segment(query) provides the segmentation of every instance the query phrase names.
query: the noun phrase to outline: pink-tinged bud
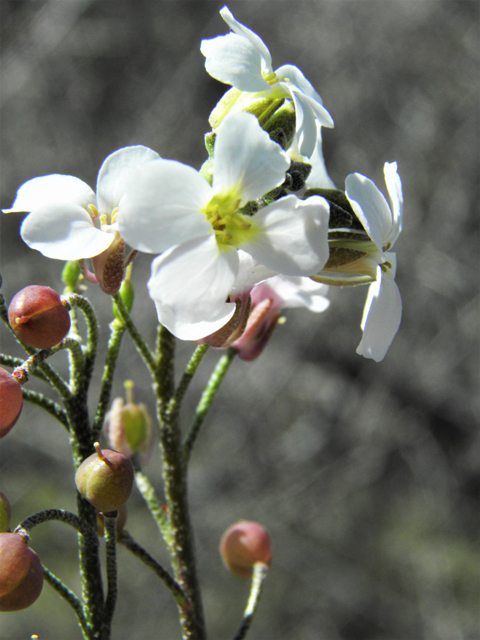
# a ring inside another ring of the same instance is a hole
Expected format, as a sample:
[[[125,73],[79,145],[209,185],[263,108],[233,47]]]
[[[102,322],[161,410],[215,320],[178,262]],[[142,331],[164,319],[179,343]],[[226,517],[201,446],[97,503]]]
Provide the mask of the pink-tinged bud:
[[[118,510],[128,500],[133,486],[134,478],[134,472],[130,460],[120,453],[107,449],[101,450],[99,444],[95,443],[96,452],[82,462],[76,471],[75,482],[79,493],[91,503],[98,511],[107,512]]]
[[[104,252],[92,258],[92,263],[95,276],[102,291],[109,295],[113,295],[118,292],[121,286],[125,269],[125,242],[116,231],[114,240],[111,244]]]
[[[9,530],[11,513],[11,507],[9,501],[5,495],[0,492],[0,533],[6,532]]]
[[[208,344],[213,347],[218,348],[227,348],[241,336],[245,329],[250,312],[251,306],[251,301],[248,290],[238,295],[229,298],[229,302],[235,302],[236,308],[233,316],[222,328],[200,340],[196,341],[196,344]]]
[[[153,438],[152,421],[144,404],[136,405],[133,400],[133,383],[130,379],[124,382],[126,390],[127,404],[120,398],[115,399],[110,410],[107,414],[105,419],[104,428],[108,439],[113,448],[127,457],[139,453],[143,464],[148,463],[153,447]]]
[[[251,292],[252,307],[244,332],[231,346],[237,350],[240,358],[245,361],[251,361],[259,356],[267,344],[277,324],[280,317],[280,310],[284,305],[283,300],[268,286],[267,281],[255,286]]]
[[[21,535],[13,533],[0,533],[0,611],[16,611],[24,609],[32,605],[40,595],[43,585],[43,569],[37,554],[27,546],[27,542]]]
[[[232,526],[223,534],[220,545],[220,552],[225,564],[230,571],[239,577],[250,578],[253,573],[253,568],[256,563],[261,563],[270,567],[272,560],[272,545],[270,536],[264,527],[256,522],[246,521],[242,520]]]
[[[118,513],[116,521],[116,528],[117,534],[121,532],[125,526],[127,519],[127,509],[126,505],[122,505],[118,510]],[[104,537],[105,526],[105,522],[103,513],[97,511],[97,532],[100,537]]]
[[[23,405],[23,398],[20,383],[6,370],[0,367],[0,438],[4,437],[13,427],[17,421],[21,413]]]
[[[61,342],[70,329],[70,317],[68,311],[63,305],[59,295],[51,287],[31,285],[18,292],[13,298],[8,309],[8,316],[11,327],[22,342],[31,347],[39,349],[52,347]]]

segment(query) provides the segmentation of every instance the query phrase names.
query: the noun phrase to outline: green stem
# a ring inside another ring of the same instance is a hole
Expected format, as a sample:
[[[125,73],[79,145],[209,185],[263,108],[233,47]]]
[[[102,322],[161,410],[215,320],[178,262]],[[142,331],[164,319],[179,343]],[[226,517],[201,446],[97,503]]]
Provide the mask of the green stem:
[[[179,410],[182,401],[191,381],[209,348],[209,344],[202,344],[197,347],[191,358],[179,383],[174,395],[169,404],[169,413],[172,414]]]
[[[200,429],[211,406],[218,390],[237,352],[233,349],[228,349],[226,353],[222,356],[214,370],[197,406],[194,420],[190,430],[185,439],[183,447],[184,462],[188,462],[193,446],[199,433]]]
[[[63,582],[44,566],[43,567],[44,578],[50,585],[73,609],[77,617],[79,625],[83,634],[84,640],[90,640],[89,632],[84,612],[83,604],[73,591],[70,590]]]
[[[115,321],[110,324],[111,332],[107,348],[107,352],[104,369],[99,400],[98,402],[96,415],[92,429],[92,436],[94,441],[96,441],[102,428],[107,410],[110,401],[115,369],[123,336],[126,328]]]
[[[98,545],[97,533],[88,523],[74,513],[65,510],[57,509],[48,509],[32,515],[25,519],[15,528],[14,533],[19,533],[29,538],[31,529],[45,522],[54,520],[63,522],[74,528],[91,542]]]
[[[179,585],[169,573],[140,545],[138,544],[128,532],[124,530],[118,535],[118,542],[124,546],[156,574],[164,583],[172,593],[178,605],[182,607],[189,605],[185,594]]]
[[[0,365],[8,366],[14,368],[22,366],[25,362],[20,358],[15,357],[0,353]],[[40,379],[45,382],[48,382],[48,380],[44,373],[39,369],[33,369],[30,373],[34,376]]]
[[[169,522],[162,504],[156,495],[155,490],[147,476],[142,471],[136,463],[135,466],[135,479],[137,487],[139,490],[155,520],[162,536],[169,547],[173,542]],[[134,458],[131,462],[135,462]]]
[[[85,364],[84,381],[85,389],[87,389],[91,380],[98,342],[98,325],[96,316],[93,307],[87,299],[77,293],[73,293],[62,297],[62,301],[67,303],[72,309],[79,308],[84,315],[87,326],[87,345],[85,349]]]
[[[187,607],[179,607],[180,617],[184,640],[205,640],[206,635],[200,591],[196,571],[196,563],[193,540],[193,534],[188,511],[186,468],[183,461],[181,435],[177,412],[169,414],[168,407],[174,392],[174,353],[175,339],[164,327],[160,326],[157,344],[157,359],[158,365],[154,382],[160,431],[160,440],[163,464],[163,475],[168,516],[172,535],[172,544],[168,545],[176,580],[180,585],[191,605]]]
[[[134,324],[128,311],[119,293],[112,296],[123,323],[130,335],[137,349],[144,360],[153,376],[155,372],[155,359],[151,351]]]
[[[263,585],[268,572],[268,566],[262,563],[255,563],[250,592],[246,608],[244,612],[242,623],[236,633],[233,640],[243,640],[247,633],[250,627],[258,607]]]
[[[24,400],[41,407],[65,426],[68,431],[69,429],[69,425],[67,415],[60,405],[47,398],[42,394],[22,387],[22,393]]]
[[[105,612],[104,619],[103,636],[106,640],[110,637],[111,625],[117,599],[117,575],[116,542],[116,530],[117,512],[114,512],[114,515],[104,513],[105,530],[106,550],[107,589],[107,594],[105,604]]]

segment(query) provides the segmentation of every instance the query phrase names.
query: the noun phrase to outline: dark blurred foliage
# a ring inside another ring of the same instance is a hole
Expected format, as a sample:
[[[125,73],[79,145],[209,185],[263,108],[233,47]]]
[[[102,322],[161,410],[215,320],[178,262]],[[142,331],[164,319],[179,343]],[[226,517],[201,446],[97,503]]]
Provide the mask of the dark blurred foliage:
[[[249,585],[225,572],[216,549],[223,530],[240,518],[255,519],[267,526],[274,540],[274,562],[250,638],[286,640],[473,640],[478,638],[479,464],[478,398],[479,6],[477,1],[391,0],[299,0],[295,2],[248,0],[229,3],[235,16],[262,36],[272,53],[275,68],[287,62],[298,65],[320,93],[337,126],[324,133],[325,157],[331,176],[341,188],[348,172],[368,174],[383,190],[383,162],[397,160],[405,191],[405,230],[397,244],[398,280],[405,305],[401,329],[384,361],[380,365],[356,355],[365,289],[331,291],[331,308],[321,316],[289,311],[287,324],[277,329],[266,352],[255,363],[235,363],[201,436],[191,461],[190,498],[210,638],[232,638],[245,603]],[[199,40],[226,32],[217,1],[113,0],[1,0],[1,207],[9,207],[20,184],[33,176],[52,173],[73,174],[93,185],[102,159],[120,146],[142,143],[169,157],[199,167],[205,157],[203,142],[209,113],[226,88],[205,74]],[[49,507],[74,508],[73,473],[66,433],[29,404],[15,428],[0,444],[0,489],[12,501],[14,525],[31,513]],[[179,638],[174,603],[160,583],[121,548],[119,601],[113,638]],[[18,236],[21,215],[1,217],[1,268],[6,298],[28,284],[47,284],[60,290],[60,264],[26,248]],[[28,611],[0,616],[0,637],[11,640],[37,633],[41,640],[80,638],[72,612],[46,587],[39,601]],[[34,531],[31,544],[46,565],[77,591],[75,535],[62,524],[46,524]],[[150,259],[142,255],[135,270],[136,300],[132,316],[153,344],[156,318],[145,288]],[[165,551],[137,492],[130,500],[128,530],[165,562]],[[131,343],[126,337],[115,393],[121,393],[123,377],[135,378],[137,399],[153,407],[150,383]],[[196,399],[219,354],[210,352],[183,415],[188,425]],[[107,336],[110,302],[92,285],[87,292],[100,314],[102,335]],[[3,351],[20,354],[4,329],[1,336]],[[161,488],[157,457],[146,469]],[[180,370],[192,345],[179,345]],[[67,366],[58,355],[58,368]]]

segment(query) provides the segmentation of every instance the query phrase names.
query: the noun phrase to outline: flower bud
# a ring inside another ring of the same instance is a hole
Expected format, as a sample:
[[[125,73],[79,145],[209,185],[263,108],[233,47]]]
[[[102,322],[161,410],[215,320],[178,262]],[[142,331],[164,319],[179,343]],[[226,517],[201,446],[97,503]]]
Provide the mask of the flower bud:
[[[100,254],[91,258],[95,276],[103,292],[109,295],[113,295],[119,291],[124,276],[125,248],[125,242],[116,231],[114,240],[108,248]]]
[[[67,293],[74,293],[78,291],[79,287],[79,281],[82,275],[81,270],[80,262],[77,260],[73,261],[67,261],[62,271],[62,280],[66,286],[64,292]]]
[[[16,611],[27,608],[34,603],[41,593],[43,585],[43,569],[37,554],[27,546],[27,542],[21,535],[14,533],[0,533],[0,611]]]
[[[11,507],[9,501],[5,495],[0,492],[0,533],[7,532],[9,529],[11,513]]]
[[[20,383],[6,370],[0,367],[0,438],[4,437],[13,427],[19,418],[23,405],[23,398]]]
[[[255,522],[241,520],[237,524],[233,525],[223,534],[220,545],[220,552],[225,564],[230,571],[239,577],[250,578],[253,573],[253,566],[257,563],[262,563],[270,567],[272,560],[272,547],[270,535],[263,526]]]
[[[134,472],[130,460],[122,454],[108,449],[101,450],[99,444],[95,443],[96,452],[82,462],[75,473],[75,482],[79,493],[91,503],[98,511],[107,512],[118,510],[128,499],[133,486]]]
[[[104,427],[108,440],[113,447],[127,457],[137,453],[142,454],[142,463],[146,464],[150,456],[153,444],[153,438],[152,423],[146,407],[142,404],[136,405],[133,400],[133,381],[127,380],[124,384],[128,401],[125,405],[122,398],[115,399],[110,410],[106,415]]]
[[[126,505],[122,505],[118,510],[118,514],[116,520],[116,528],[117,534],[122,531],[126,523],[127,519],[127,509]],[[104,537],[105,526],[105,522],[103,513],[97,511],[97,532],[99,537]]]
[[[13,298],[8,309],[8,316],[11,327],[21,341],[32,348],[49,348],[59,343],[67,334],[70,328],[70,317],[59,296],[54,290],[47,286],[30,285],[18,292]]]

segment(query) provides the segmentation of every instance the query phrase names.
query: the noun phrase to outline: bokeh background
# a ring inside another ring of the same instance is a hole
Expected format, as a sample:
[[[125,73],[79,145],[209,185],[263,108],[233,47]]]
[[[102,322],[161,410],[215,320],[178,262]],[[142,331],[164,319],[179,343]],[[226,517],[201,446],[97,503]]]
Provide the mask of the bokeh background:
[[[247,598],[248,584],[227,573],[216,550],[223,530],[239,518],[258,520],[268,527],[274,541],[274,562],[250,637],[259,640],[478,640],[479,550],[478,310],[479,94],[479,3],[475,0],[275,0],[232,0],[228,5],[238,19],[260,34],[272,52],[274,67],[296,63],[319,91],[337,126],[323,132],[327,170],[340,188],[349,173],[357,171],[371,177],[383,190],[383,162],[397,160],[405,188],[405,229],[396,247],[404,312],[401,328],[384,361],[378,365],[355,354],[366,288],[331,291],[330,309],[319,317],[304,311],[290,312],[263,355],[252,364],[235,362],[202,433],[190,467],[190,499],[209,638],[232,638]],[[205,74],[199,40],[226,32],[217,0],[1,0],[1,207],[9,208],[19,185],[34,176],[58,172],[78,176],[93,186],[102,160],[117,147],[142,143],[169,157],[199,167],[205,158],[203,139],[209,113],[226,88]],[[13,502],[13,525],[37,510],[54,507],[74,509],[73,473],[66,433],[29,404],[14,430],[0,444],[0,488]],[[180,634],[173,600],[150,572],[120,548],[120,589],[113,639],[179,638]],[[3,292],[7,299],[26,284],[47,284],[60,290],[61,264],[26,248],[19,236],[20,214],[0,218]],[[81,638],[70,609],[46,585],[41,597],[29,611],[0,615],[0,637],[4,640],[27,640],[33,632],[43,640]],[[64,524],[46,524],[33,531],[31,544],[46,565],[77,591],[75,536]],[[145,290],[150,258],[140,256],[134,271],[136,295],[133,317],[152,344],[155,336],[155,313]],[[130,499],[128,530],[164,562],[165,550],[136,490]],[[115,394],[121,394],[123,378],[135,378],[137,398],[153,409],[151,388],[142,363],[126,336]],[[187,426],[200,392],[219,355],[212,351],[203,365],[183,413]],[[102,336],[108,336],[110,301],[91,285],[87,292],[99,312]],[[4,328],[0,333],[2,351],[21,355]],[[161,492],[157,454],[146,469]],[[192,345],[180,344],[179,371],[186,361]],[[58,355],[55,364],[63,371],[67,364]]]

